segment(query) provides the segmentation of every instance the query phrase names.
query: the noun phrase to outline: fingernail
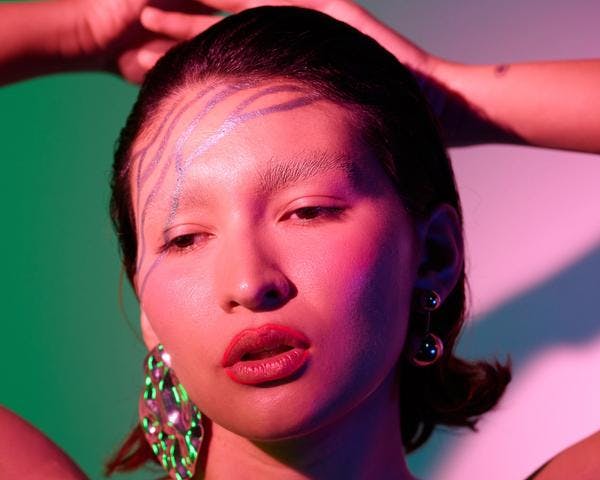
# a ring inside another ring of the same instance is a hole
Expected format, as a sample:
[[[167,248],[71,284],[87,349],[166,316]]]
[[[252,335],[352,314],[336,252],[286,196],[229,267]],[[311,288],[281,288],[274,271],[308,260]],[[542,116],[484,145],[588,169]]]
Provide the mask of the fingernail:
[[[155,12],[153,8],[151,7],[147,7],[143,8],[140,14],[140,20],[142,24],[142,25],[146,26],[147,25],[152,25],[153,21],[155,18]]]
[[[137,55],[137,59],[140,64],[145,68],[152,68],[154,65],[162,55],[158,53],[148,50],[140,50]]]

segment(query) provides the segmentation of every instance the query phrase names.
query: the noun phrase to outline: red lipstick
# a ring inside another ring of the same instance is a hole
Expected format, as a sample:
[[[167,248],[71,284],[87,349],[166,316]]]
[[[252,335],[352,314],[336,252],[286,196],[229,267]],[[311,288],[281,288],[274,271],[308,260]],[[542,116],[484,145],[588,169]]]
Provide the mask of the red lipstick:
[[[225,351],[222,362],[228,376],[235,382],[248,385],[253,385],[286,378],[299,370],[308,360],[310,342],[304,334],[288,326],[267,324],[257,328],[243,330],[232,339]]]

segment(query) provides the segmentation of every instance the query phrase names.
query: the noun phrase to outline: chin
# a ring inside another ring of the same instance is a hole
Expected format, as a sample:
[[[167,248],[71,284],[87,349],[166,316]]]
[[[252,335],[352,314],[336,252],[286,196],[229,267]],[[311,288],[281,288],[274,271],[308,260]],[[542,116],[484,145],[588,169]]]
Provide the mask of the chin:
[[[266,448],[271,444],[281,442],[283,447],[287,442],[302,441],[312,441],[322,433],[352,410],[352,405],[347,402],[349,395],[344,395],[340,398],[336,397],[326,398],[322,391],[317,401],[312,397],[305,394],[302,398],[297,397],[275,404],[271,403],[244,409],[244,416],[236,416],[235,421],[226,425],[220,424],[232,432],[259,444],[264,444]]]
[[[289,410],[282,412],[275,412],[271,410],[252,415],[244,421],[239,421],[234,425],[230,425],[229,430],[239,435],[256,442],[274,442],[303,437],[318,428],[318,420],[310,415],[303,415],[298,412],[289,413]]]
[[[292,399],[286,394],[275,399],[271,398],[266,401],[264,397],[260,400],[245,399],[244,404],[234,406],[230,404],[228,411],[216,411],[214,416],[206,415],[220,426],[235,434],[259,443],[268,443],[294,439],[303,437],[320,428],[325,422],[326,416],[325,412],[330,410],[324,405],[315,405],[315,402],[306,397],[301,400],[297,397]]]

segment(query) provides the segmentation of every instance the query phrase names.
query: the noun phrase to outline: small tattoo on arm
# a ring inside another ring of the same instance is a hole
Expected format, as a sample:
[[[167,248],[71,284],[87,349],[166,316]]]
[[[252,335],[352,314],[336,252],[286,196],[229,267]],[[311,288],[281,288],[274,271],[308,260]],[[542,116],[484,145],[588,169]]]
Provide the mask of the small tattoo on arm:
[[[507,64],[500,64],[495,66],[494,71],[496,77],[501,77],[505,75],[508,71],[511,65]]]

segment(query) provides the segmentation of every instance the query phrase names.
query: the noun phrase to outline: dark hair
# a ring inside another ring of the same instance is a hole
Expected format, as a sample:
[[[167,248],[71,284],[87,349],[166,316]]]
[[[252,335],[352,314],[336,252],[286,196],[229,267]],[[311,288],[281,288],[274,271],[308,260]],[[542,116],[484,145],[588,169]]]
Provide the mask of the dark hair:
[[[350,26],[317,11],[294,7],[258,7],[226,18],[191,40],[178,45],[165,55],[147,75],[136,102],[118,141],[113,168],[110,212],[120,242],[123,264],[131,282],[135,274],[137,245],[130,187],[132,145],[168,97],[175,95],[185,86],[202,84],[217,79],[258,80],[286,78],[305,85],[327,98],[342,105],[359,118],[364,139],[373,148],[412,217],[418,221],[442,203],[451,205],[463,220],[452,169],[435,120],[411,72],[377,42]],[[453,348],[465,316],[465,277],[463,268],[457,285],[435,315],[435,333],[443,339],[446,351],[438,362],[427,368],[418,368],[401,358],[398,372],[402,378],[401,399],[401,426],[403,443],[407,452],[413,451],[426,441],[436,425],[475,427],[478,417],[497,403],[510,379],[510,364],[465,361],[454,356]],[[127,442],[107,466],[107,472],[136,468],[154,457],[138,427],[130,435]]]

